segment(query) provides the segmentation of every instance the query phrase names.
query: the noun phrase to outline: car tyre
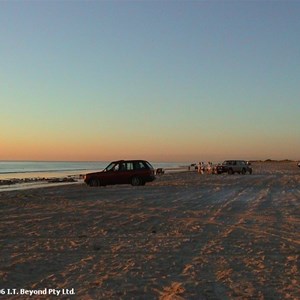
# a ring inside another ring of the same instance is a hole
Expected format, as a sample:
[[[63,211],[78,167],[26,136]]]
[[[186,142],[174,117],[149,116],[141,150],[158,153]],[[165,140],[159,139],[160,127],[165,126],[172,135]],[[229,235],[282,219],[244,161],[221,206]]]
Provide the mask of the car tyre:
[[[132,178],[131,181],[132,186],[137,186],[142,185],[142,181],[138,176],[137,178],[136,176]]]
[[[89,184],[91,187],[95,187],[100,186],[100,183],[98,179],[96,178],[92,178],[89,183]]]

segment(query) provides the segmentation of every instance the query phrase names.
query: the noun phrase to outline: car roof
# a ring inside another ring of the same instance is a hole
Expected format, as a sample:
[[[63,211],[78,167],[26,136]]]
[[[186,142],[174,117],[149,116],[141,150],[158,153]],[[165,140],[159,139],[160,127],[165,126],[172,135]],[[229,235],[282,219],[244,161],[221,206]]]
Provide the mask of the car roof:
[[[114,161],[111,163],[115,163],[128,162],[138,162],[136,161],[143,162],[147,162],[144,160],[132,159],[134,160],[120,160]]]
[[[246,164],[246,160],[226,160],[223,162],[245,162]]]
[[[238,160],[231,159],[227,160],[224,161],[239,161],[237,162],[246,161],[244,160]]]

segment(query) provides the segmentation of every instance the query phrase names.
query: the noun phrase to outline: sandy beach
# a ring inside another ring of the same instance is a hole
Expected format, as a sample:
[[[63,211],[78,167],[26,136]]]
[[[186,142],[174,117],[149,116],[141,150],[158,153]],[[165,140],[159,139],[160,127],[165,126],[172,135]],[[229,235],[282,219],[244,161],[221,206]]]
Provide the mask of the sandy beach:
[[[127,185],[93,188],[80,184],[14,191],[0,192],[0,299],[175,299],[300,299],[300,170],[294,162],[276,163],[253,163],[253,175],[200,175],[195,172],[175,172],[158,176],[156,181],[140,188]],[[59,296],[52,294],[54,289],[60,292]]]

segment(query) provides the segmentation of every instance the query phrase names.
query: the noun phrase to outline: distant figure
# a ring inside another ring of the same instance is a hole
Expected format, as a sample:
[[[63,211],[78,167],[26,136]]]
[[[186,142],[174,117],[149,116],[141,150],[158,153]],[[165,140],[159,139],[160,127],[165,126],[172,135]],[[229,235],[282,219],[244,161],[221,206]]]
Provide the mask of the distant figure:
[[[204,163],[203,162],[199,162],[198,165],[198,173],[200,174],[204,174],[204,168],[205,170],[204,166]]]
[[[215,164],[212,169],[212,174],[217,174],[217,167]]]
[[[164,169],[162,168],[158,168],[156,171],[157,176],[158,175],[160,175],[164,174]]]
[[[198,173],[200,174],[201,170],[201,162],[199,162],[197,168]]]
[[[206,173],[208,174],[212,174],[212,162],[208,162],[206,169]]]

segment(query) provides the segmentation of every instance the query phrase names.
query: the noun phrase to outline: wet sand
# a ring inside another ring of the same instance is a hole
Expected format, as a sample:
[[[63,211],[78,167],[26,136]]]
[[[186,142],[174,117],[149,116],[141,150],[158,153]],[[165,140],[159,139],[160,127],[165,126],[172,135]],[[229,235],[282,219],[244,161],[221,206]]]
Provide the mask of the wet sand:
[[[81,184],[0,193],[0,289],[15,289],[17,293],[22,289],[41,290],[46,289],[74,289],[75,295],[53,296],[0,295],[1,299],[181,299],[300,299],[300,170],[295,163],[253,163],[253,175],[199,175],[195,172],[168,173],[158,177],[156,181],[143,187],[117,186],[91,188]]]

